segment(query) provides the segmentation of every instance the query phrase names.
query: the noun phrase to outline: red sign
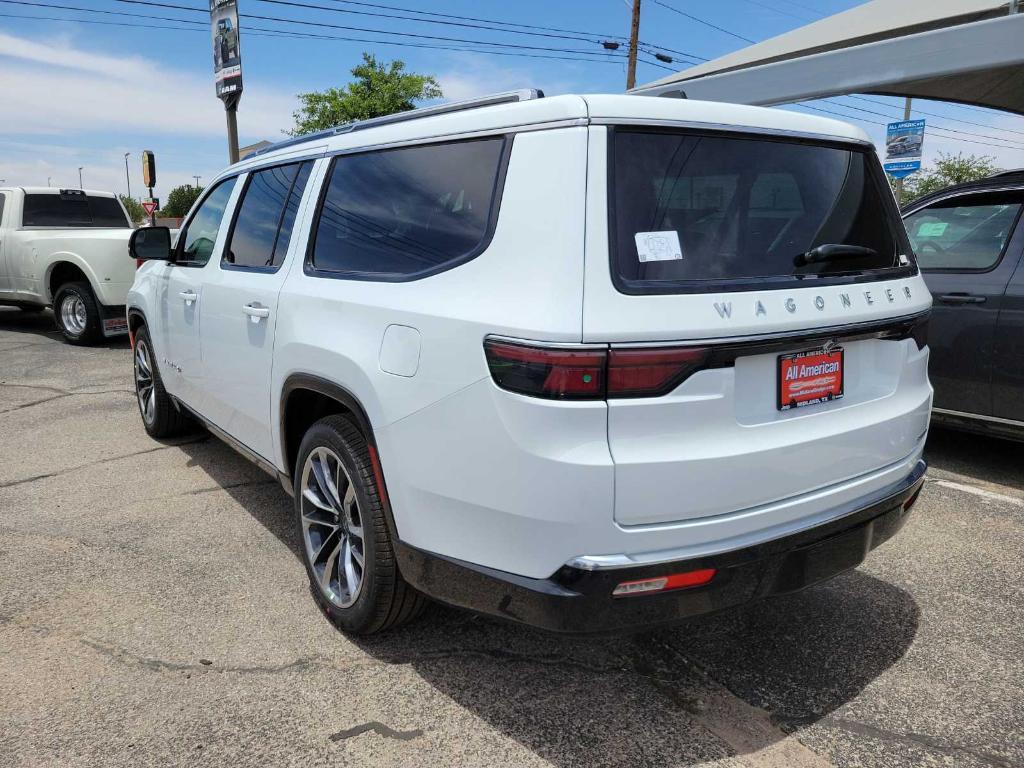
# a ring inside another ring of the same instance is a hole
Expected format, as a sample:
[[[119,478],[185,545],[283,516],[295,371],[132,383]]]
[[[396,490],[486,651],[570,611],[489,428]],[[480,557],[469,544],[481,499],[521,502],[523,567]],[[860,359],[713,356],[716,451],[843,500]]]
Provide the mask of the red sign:
[[[146,202],[142,202],[142,206],[147,215],[152,215],[157,209],[157,202]]]
[[[842,348],[820,349],[778,356],[779,373],[777,408],[782,411],[814,404],[832,401],[843,397],[844,381],[844,358]]]

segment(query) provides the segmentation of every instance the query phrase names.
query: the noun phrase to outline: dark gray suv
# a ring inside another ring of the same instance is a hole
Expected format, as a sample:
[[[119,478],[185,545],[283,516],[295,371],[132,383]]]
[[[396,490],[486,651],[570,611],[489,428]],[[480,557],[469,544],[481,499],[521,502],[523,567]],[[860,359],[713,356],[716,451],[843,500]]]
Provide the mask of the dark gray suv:
[[[1024,264],[1024,223],[1020,217],[1024,201],[1024,170],[998,174],[981,181],[950,187],[914,201],[903,209],[905,224],[926,282],[934,300],[929,332],[930,378],[935,391],[933,417],[937,423],[1024,440]]]

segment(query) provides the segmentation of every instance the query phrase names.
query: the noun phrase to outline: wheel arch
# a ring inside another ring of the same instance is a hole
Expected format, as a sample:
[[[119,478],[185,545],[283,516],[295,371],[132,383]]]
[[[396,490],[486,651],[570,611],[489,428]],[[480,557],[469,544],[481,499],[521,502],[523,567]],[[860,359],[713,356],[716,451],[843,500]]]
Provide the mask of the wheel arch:
[[[68,282],[84,282],[88,284],[94,296],[99,302],[95,277],[88,265],[78,255],[68,252],[54,254],[51,261],[46,270],[43,287],[45,299],[48,304],[52,305],[56,292],[60,286]]]
[[[388,526],[394,540],[399,540],[372,425],[365,409],[358,397],[347,389],[327,379],[312,374],[293,373],[286,378],[281,389],[279,415],[280,454],[284,461],[285,471],[281,473],[283,482],[287,479],[286,490],[294,494],[292,487],[299,447],[305,433],[312,424],[327,415],[342,414],[351,418],[367,442],[376,480],[379,487]]]

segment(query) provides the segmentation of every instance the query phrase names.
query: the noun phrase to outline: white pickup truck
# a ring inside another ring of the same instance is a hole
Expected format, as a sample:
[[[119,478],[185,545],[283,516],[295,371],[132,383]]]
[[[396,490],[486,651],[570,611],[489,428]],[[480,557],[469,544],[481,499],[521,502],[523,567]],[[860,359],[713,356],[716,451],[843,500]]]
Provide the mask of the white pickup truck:
[[[128,241],[133,229],[124,207],[112,193],[90,190],[22,187],[0,189],[0,305],[16,306],[31,313],[52,305],[57,325],[67,340],[74,344],[88,344],[103,338],[127,333],[125,309],[126,295],[134,279],[136,264],[129,256]]]

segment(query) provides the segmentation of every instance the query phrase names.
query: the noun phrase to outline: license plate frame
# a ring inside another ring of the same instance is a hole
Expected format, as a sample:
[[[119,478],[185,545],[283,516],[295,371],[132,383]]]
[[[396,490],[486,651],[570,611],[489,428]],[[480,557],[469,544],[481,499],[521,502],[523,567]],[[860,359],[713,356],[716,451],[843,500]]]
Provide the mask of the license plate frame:
[[[817,348],[778,355],[776,366],[776,406],[778,411],[783,412],[842,399],[845,393],[845,358],[843,346]],[[831,365],[838,363],[837,370],[830,370]]]

